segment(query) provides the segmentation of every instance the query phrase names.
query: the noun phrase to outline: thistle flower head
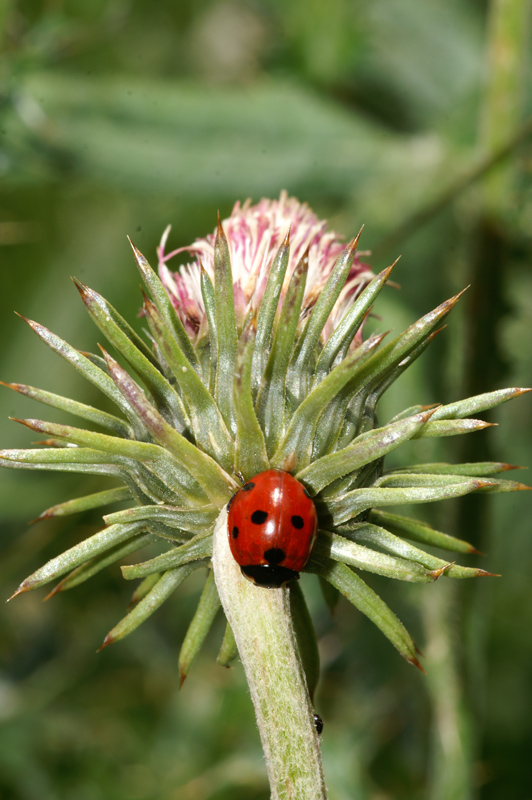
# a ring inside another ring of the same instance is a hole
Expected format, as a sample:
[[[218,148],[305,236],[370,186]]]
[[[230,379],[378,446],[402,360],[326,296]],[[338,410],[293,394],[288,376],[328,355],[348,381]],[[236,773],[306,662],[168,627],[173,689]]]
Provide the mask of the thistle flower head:
[[[102,491],[48,508],[40,518],[72,513],[129,499],[129,509],[105,515],[105,528],[45,564],[21,584],[15,595],[59,579],[55,592],[72,588],[102,569],[140,551],[148,552],[146,561],[121,568],[126,579],[139,579],[132,610],[108,634],[105,645],[134,631],[197,567],[210,569],[215,521],[239,486],[236,475],[247,479],[271,468],[288,471],[303,485],[317,507],[319,528],[316,546],[306,567],[332,585],[377,625],[406,659],[418,665],[414,643],[398,619],[359,576],[365,570],[400,580],[428,583],[442,576],[464,578],[487,573],[438,558],[417,545],[432,545],[468,554],[473,547],[409,517],[387,512],[386,506],[442,500],[470,493],[517,490],[523,485],[493,477],[511,467],[497,463],[412,465],[385,471],[384,456],[409,439],[457,435],[487,427],[473,416],[526,390],[501,390],[436,408],[418,405],[381,424],[375,407],[381,395],[426,348],[459,297],[444,302],[386,344],[382,335],[362,341],[360,327],[388,278],[391,267],[374,277],[356,257],[357,237],[345,248],[308,207],[282,193],[279,200],[240,204],[215,232],[187,247],[165,254],[167,232],[159,249],[160,279],[136,247],[132,248],[146,291],[144,313],[150,337],[140,336],[100,294],[75,282],[88,312],[122,362],[105,350],[101,355],[82,353],[36,322],[26,320],[38,336],[113,402],[114,414],[30,386],[8,383],[10,388],[83,419],[90,429],[36,420],[18,420],[46,437],[43,448],[0,451],[0,463],[8,467],[93,473],[116,482]],[[220,605],[211,572],[180,654],[180,672],[184,678]],[[219,659],[224,664],[235,656],[234,641],[228,627]],[[172,273],[167,264],[180,252],[190,252],[196,259]],[[310,618],[303,613],[301,626],[308,628]]]
[[[222,221],[222,225],[227,241],[233,272],[233,289],[237,324],[241,325],[250,312],[256,313],[260,306],[275,257],[281,245],[289,233],[290,251],[286,276],[281,292],[281,301],[285,295],[291,274],[304,255],[308,251],[308,273],[301,313],[306,316],[319,297],[338,257],[345,247],[340,235],[327,229],[327,223],[317,217],[307,204],[300,202],[283,191],[278,200],[263,199],[253,206],[248,199],[244,204],[236,203],[230,217]],[[201,289],[201,268],[205,269],[210,278],[214,280],[214,256],[216,231],[186,246],[165,253],[170,230],[169,226],[164,233],[158,250],[159,272],[162,281],[187,331],[192,334],[197,332],[205,318],[205,310]],[[347,307],[374,275],[355,255],[348,277],[322,334],[323,339],[327,339]],[[195,260],[172,270],[167,265],[181,253],[193,255]]]

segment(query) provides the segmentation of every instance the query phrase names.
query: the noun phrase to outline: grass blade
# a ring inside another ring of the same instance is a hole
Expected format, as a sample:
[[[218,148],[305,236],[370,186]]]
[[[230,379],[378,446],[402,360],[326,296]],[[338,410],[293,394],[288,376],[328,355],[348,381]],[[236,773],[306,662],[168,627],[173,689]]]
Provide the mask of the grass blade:
[[[323,556],[313,555],[311,559],[311,568],[330,583],[379,628],[404,658],[422,670],[417,658],[415,645],[409,634],[396,616],[374,591],[357,575],[348,567]]]
[[[290,281],[275,328],[275,332],[270,354],[257,397],[257,414],[264,432],[269,454],[275,449],[284,431],[284,408],[285,388],[288,366],[293,351],[299,319],[299,315],[304,295],[308,270],[308,250],[298,263],[291,276]]]
[[[258,312],[255,342],[255,348],[253,353],[252,374],[251,380],[254,391],[257,393],[265,367],[266,357],[271,348],[275,318],[290,256],[290,230],[278,250],[269,273],[266,286]]]
[[[315,384],[317,385],[327,374],[332,368],[334,361],[338,358],[343,359],[347,354],[349,347],[367,312],[385,284],[396,262],[382,271],[364,290],[355,300],[327,341],[321,353],[317,363]]]
[[[120,436],[131,439],[132,433],[131,427],[124,421],[113,415],[90,406],[56,394],[30,386],[16,383],[5,383],[0,380],[0,384],[12,389],[23,395],[42,403],[74,415],[107,429]]]
[[[217,367],[216,372],[215,395],[217,405],[220,410],[228,429],[234,434],[236,433],[236,422],[233,401],[233,381],[237,343],[237,335],[231,264],[228,244],[219,217],[214,248],[214,275],[217,355],[216,360]]]
[[[182,402],[179,397],[161,371],[158,363],[151,351],[128,325],[126,329],[117,321],[118,313],[98,293],[76,280],[75,284],[90,315],[97,326],[115,348],[127,361],[143,381],[158,405],[168,409],[177,425],[186,426],[186,416]]]
[[[53,506],[45,510],[37,517],[35,521],[56,517],[65,516],[97,508],[124,500],[131,499],[132,495],[128,487],[126,486],[98,492],[88,495],[70,500]]]
[[[56,594],[74,588],[109,566],[144,547],[157,541],[157,536],[151,533],[144,533],[134,537],[130,540],[118,545],[85,563],[75,569],[60,582],[45,599],[47,599]]]
[[[194,369],[199,370],[199,364],[197,356],[191,342],[162,282],[143,255],[128,237],[140,273],[144,284],[156,305],[166,324],[172,333],[180,349]]]
[[[188,542],[178,547],[165,552],[148,561],[137,564],[122,567],[122,573],[125,579],[129,580],[139,578],[143,578],[155,572],[165,571],[193,561],[201,560],[210,558],[212,554],[212,532],[199,534]]]
[[[298,407],[292,417],[285,435],[271,460],[272,466],[291,471],[298,471],[307,466],[311,456],[313,433],[316,429],[320,417],[326,406],[338,393],[347,384],[352,380],[353,376],[363,371],[367,362],[371,360],[372,352],[382,342],[383,335],[367,341],[333,370],[318,386],[314,388]],[[276,411],[278,421],[278,408]]]
[[[126,525],[116,525],[105,529],[88,538],[49,561],[22,582],[12,597],[16,596],[27,591],[35,589],[55,579],[97,556],[130,539],[137,534],[142,532],[145,527],[144,523],[139,522]]]
[[[162,575],[151,589],[135,606],[106,636],[100,650],[132,633],[161,606],[190,574],[202,564],[197,562],[193,562],[169,571]]]
[[[210,570],[196,610],[186,634],[180,651],[178,663],[180,678],[180,685],[182,686],[194,661],[206,638],[221,604],[216,587],[212,570]]]
[[[433,414],[432,410],[381,428],[377,428],[357,438],[353,444],[339,451],[327,455],[313,462],[306,468],[297,473],[295,477],[305,485],[312,495],[316,494],[336,479],[342,477],[379,458],[397,448],[400,444],[413,438],[416,434],[428,421]]]
[[[234,444],[224,422],[223,418],[213,398],[197,373],[191,366],[156,307],[150,300],[146,299],[144,306],[151,332],[180,388],[187,408],[191,430],[198,445],[216,460],[224,469],[229,470],[234,464]]]
[[[237,429],[236,434],[236,455],[235,462],[236,470],[242,474],[247,479],[258,473],[268,469],[269,463],[264,436],[256,415],[252,397],[252,361],[255,344],[253,320],[242,335],[239,345],[235,367],[234,388],[234,403]]]

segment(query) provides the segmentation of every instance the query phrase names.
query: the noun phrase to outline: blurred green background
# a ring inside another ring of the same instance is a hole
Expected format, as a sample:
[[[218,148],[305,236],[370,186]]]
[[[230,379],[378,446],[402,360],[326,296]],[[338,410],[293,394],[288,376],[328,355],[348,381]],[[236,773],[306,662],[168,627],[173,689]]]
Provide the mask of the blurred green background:
[[[12,310],[36,319],[82,349],[94,350],[98,337],[68,276],[75,275],[106,296],[127,318],[135,320],[140,303],[139,281],[125,234],[153,261],[163,228],[172,223],[171,245],[184,245],[214,228],[216,210],[227,217],[235,200],[277,195],[285,187],[348,237],[365,224],[362,243],[375,272],[403,254],[394,276],[401,289],[388,288],[377,305],[374,327],[397,330],[471,282],[445,331],[380,406],[382,420],[411,403],[446,402],[490,389],[532,383],[532,193],[530,4],[523,0],[372,0],[220,0],[136,0],[4,0],[0,7],[0,257],[0,376],[100,404],[96,391],[43,346]],[[532,741],[532,625],[530,495],[481,496],[419,510],[431,523],[471,541],[488,555],[471,561],[503,578],[409,586],[372,577],[370,582],[408,625],[425,655],[427,678],[402,661],[382,636],[346,602],[331,620],[312,578],[302,579],[319,634],[323,671],[316,707],[324,719],[323,754],[331,798],[374,800],[529,800]],[[241,667],[225,671],[214,662],[224,628],[220,619],[180,693],[176,666],[180,643],[193,611],[199,584],[191,580],[152,618],[127,640],[96,655],[96,648],[127,606],[132,590],[116,568],[43,605],[38,594],[19,597],[2,615],[0,635],[0,796],[9,800],[156,800],[265,800],[269,795],[258,737]],[[97,513],[27,526],[45,507],[100,487],[93,478],[4,471],[0,474],[1,578],[5,597],[37,566],[101,524]],[[494,459],[529,465],[532,440],[530,398],[524,397],[492,414],[499,426],[431,452],[425,441],[397,458]],[[35,437],[6,418],[40,415],[35,403],[2,389],[0,422],[2,447],[26,447]]]

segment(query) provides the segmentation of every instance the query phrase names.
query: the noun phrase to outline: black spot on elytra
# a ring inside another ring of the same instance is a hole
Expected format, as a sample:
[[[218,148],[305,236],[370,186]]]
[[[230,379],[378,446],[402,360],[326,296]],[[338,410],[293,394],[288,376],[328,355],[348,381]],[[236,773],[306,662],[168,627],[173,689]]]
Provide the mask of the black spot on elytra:
[[[303,528],[304,526],[304,521],[302,517],[298,515],[294,515],[291,517],[291,521],[294,528],[298,529],[298,530]]]
[[[270,565],[275,566],[279,565],[285,558],[285,552],[280,548],[271,548],[264,552],[264,558]]]
[[[236,526],[234,526],[232,530],[232,538],[235,539],[238,537],[239,531],[238,527]]]
[[[268,516],[268,512],[261,510],[257,510],[252,513],[251,518],[252,523],[259,525],[264,523]]]
[[[255,488],[255,483],[254,483],[251,481],[244,484],[244,485],[241,489],[241,491],[249,491]]]

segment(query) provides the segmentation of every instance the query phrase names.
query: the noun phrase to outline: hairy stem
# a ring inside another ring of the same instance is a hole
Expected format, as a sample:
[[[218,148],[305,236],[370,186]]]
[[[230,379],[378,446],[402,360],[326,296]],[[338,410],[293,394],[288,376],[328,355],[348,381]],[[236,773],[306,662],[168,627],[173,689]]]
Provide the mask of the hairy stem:
[[[233,631],[252,697],[267,765],[272,800],[324,800],[327,796],[321,762],[320,746],[313,719],[313,712],[295,637],[290,611],[290,592],[289,588],[269,589],[257,587],[244,578],[230,551],[227,532],[227,513],[224,508],[217,521],[214,532],[213,555],[213,567],[217,589],[228,621]]]

